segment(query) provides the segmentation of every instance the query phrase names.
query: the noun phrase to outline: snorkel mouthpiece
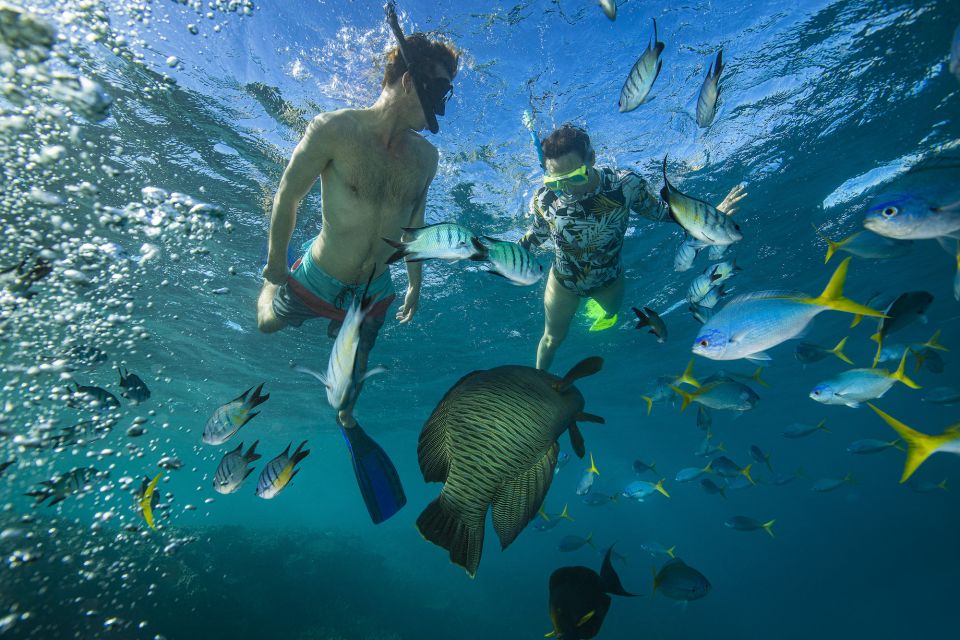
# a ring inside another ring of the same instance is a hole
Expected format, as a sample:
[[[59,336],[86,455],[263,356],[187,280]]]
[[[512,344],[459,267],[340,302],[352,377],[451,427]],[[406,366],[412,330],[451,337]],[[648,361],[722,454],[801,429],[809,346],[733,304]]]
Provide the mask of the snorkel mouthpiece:
[[[430,132],[435,134],[439,132],[439,124],[436,117],[437,112],[442,116],[445,109],[445,99],[441,104],[439,111],[435,110],[434,102],[427,93],[427,89],[422,80],[418,71],[414,69],[412,57],[406,48],[405,37],[399,24],[395,9],[395,3],[391,1],[384,5],[387,21],[398,43],[398,49],[414,82],[415,89]]]

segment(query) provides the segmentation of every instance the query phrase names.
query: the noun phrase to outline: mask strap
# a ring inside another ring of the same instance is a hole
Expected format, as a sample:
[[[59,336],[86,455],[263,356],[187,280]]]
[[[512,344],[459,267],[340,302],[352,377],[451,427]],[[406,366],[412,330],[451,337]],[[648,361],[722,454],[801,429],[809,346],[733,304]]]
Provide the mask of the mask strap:
[[[408,53],[405,42],[405,37],[399,24],[395,9],[395,4],[392,0],[384,6],[387,21],[397,40],[399,51],[413,79],[418,98],[426,120],[428,129],[435,134],[439,132],[439,125],[432,105],[425,94],[425,89],[420,81],[419,74],[413,69],[412,58]]]

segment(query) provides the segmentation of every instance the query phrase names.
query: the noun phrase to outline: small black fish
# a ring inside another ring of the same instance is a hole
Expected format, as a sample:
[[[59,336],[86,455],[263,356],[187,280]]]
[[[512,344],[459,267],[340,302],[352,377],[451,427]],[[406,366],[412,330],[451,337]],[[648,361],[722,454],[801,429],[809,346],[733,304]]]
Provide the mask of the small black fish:
[[[142,379],[135,374],[131,374],[128,370],[124,371],[118,368],[118,372],[120,376],[120,386],[123,390],[121,395],[126,398],[134,402],[139,403],[149,399],[151,393],[149,389]]]
[[[110,392],[102,388],[94,386],[82,386],[75,383],[76,391],[70,395],[67,401],[68,406],[75,408],[83,408],[102,411],[119,408],[120,404],[119,400]]]
[[[0,475],[1,477],[5,470],[11,466],[16,463],[16,459],[12,459],[6,462],[0,463]]]
[[[594,570],[582,566],[564,567],[554,571],[549,580],[549,610],[554,629],[546,637],[554,637],[564,640],[578,640],[592,638],[596,636],[610,607],[611,599],[608,594],[632,597],[636,595],[625,591],[611,563],[611,554],[613,550],[612,545],[605,555],[599,576]]]
[[[32,285],[41,280],[51,273],[53,269],[49,262],[41,257],[37,257],[32,266],[27,267],[32,254],[15,265],[0,270],[0,279],[10,293],[29,298],[36,293],[29,290]]]
[[[633,310],[637,316],[638,320],[636,327],[638,329],[646,326],[650,327],[649,333],[656,335],[658,338],[658,342],[663,343],[667,338],[668,333],[666,324],[656,312],[647,307],[643,307],[643,312],[633,306]]]

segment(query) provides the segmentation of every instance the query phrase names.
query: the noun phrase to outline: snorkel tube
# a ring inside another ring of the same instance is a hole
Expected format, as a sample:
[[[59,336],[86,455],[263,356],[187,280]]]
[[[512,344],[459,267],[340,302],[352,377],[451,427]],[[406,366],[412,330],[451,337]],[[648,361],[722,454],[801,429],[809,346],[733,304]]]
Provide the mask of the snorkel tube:
[[[522,118],[524,126],[529,130],[534,148],[537,154],[540,165],[542,169],[545,169],[545,162],[541,142],[538,134],[534,126],[534,120],[531,111],[525,110]]]
[[[423,111],[429,131],[435,134],[439,132],[439,124],[435,115],[433,106],[425,93],[425,89],[418,72],[414,69],[411,58],[406,47],[404,34],[399,24],[395,9],[395,4],[392,0],[384,5],[387,21],[397,40],[399,51],[414,82],[415,89]]]

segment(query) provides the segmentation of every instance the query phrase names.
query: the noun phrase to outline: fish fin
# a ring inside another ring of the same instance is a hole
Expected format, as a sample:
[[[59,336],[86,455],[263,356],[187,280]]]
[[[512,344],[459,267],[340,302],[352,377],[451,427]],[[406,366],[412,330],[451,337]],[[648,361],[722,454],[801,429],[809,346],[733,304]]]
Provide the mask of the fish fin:
[[[387,371],[387,367],[379,366],[371,369],[364,373],[364,374],[360,379],[361,382],[366,380],[371,377],[377,374],[383,373]]]
[[[820,306],[837,311],[874,317],[888,317],[883,313],[858,303],[843,296],[843,288],[846,278],[848,266],[852,257],[848,257],[838,266],[822,293],[815,298],[805,297],[794,298],[799,302]]]
[[[675,558],[676,556],[675,555],[676,545],[675,545],[667,549],[666,550],[666,554],[671,558]]]
[[[851,322],[849,329],[850,328],[854,328],[862,321],[863,317],[864,316],[860,314],[856,314]]]
[[[245,402],[248,394],[253,390],[253,387],[250,387],[239,396],[233,399],[231,402],[243,401]]]
[[[947,480],[946,478],[936,485],[938,486],[937,487],[945,491],[948,491]]]
[[[906,482],[910,477],[923,462],[943,445],[954,440],[960,439],[960,433],[946,432],[938,436],[933,436],[916,431],[882,411],[871,403],[867,403],[886,423],[898,433],[907,446],[906,460],[900,483]]]
[[[601,474],[595,464],[594,458],[592,452],[590,454],[590,466],[587,471],[594,474],[598,476]]]
[[[445,421],[440,417],[432,415],[423,428],[420,435],[417,448],[418,462],[425,482],[444,482],[447,478],[449,472],[450,458],[449,443]]]
[[[611,557],[614,546],[612,544],[605,554],[600,573],[600,577],[602,589],[605,593],[628,597],[633,597],[637,595],[626,591],[623,587],[619,578],[611,562]]]
[[[826,419],[822,419],[817,425],[816,429],[821,430],[825,432],[830,433],[830,431],[826,426]]]
[[[844,354],[843,349],[849,337],[845,337],[832,349],[829,352],[846,363],[852,365],[854,364],[850,358]]]
[[[670,498],[670,496],[663,486],[664,479],[659,480],[654,487],[654,488],[663,495],[668,498]]]
[[[492,275],[501,277],[509,280],[506,275],[505,275],[494,269],[488,269],[490,270],[485,270],[485,273]]]
[[[252,468],[247,469],[244,476],[244,479],[246,479],[255,469],[251,467]]]
[[[754,362],[764,362],[773,360],[771,356],[765,352],[761,351],[762,352],[757,352],[745,357],[748,360]]]
[[[477,252],[471,256],[470,260],[478,261],[485,260],[488,255],[488,247],[484,244],[476,237],[472,237],[471,240],[472,243]]]
[[[589,422],[594,423],[605,424],[605,420],[601,417],[596,415],[584,412],[580,412],[574,416],[574,421],[585,422]]]
[[[685,410],[690,403],[695,398],[695,394],[689,393],[682,389],[673,385],[669,385],[669,388],[682,397],[681,413]]]
[[[589,533],[585,540],[585,544],[588,544],[591,548],[596,549],[596,547],[593,541],[592,533],[593,532]]]
[[[558,636],[556,631],[551,631],[543,635],[546,638],[550,638]]]
[[[245,402],[245,406],[248,411],[267,401],[270,396],[269,394],[261,395],[261,392],[265,383],[261,383],[253,392],[253,395]]]
[[[303,447],[307,444],[307,440],[302,441],[295,451],[291,459],[291,466],[295,465],[309,455],[310,450],[302,451]]]
[[[777,520],[773,519],[767,522],[762,524],[762,528],[772,537],[775,538],[773,531],[773,526],[776,521]]]
[[[596,610],[592,610],[580,618],[580,620],[576,623],[575,627],[581,627],[592,619],[596,613]]]
[[[645,326],[649,326],[650,322],[648,317],[641,311],[635,307],[632,307],[632,309],[636,315],[638,320],[635,328],[639,329]]]
[[[942,345],[938,340],[941,334],[941,330],[938,329],[933,335],[927,342],[923,343],[923,346],[927,348],[948,352],[950,350]]]
[[[416,520],[416,527],[423,538],[449,551],[449,559],[455,564],[464,568],[472,579],[475,575],[481,558],[484,535],[484,525],[472,527],[465,523],[454,505],[448,503],[442,491],[440,496],[428,505]]]
[[[404,258],[408,253],[405,243],[386,238],[385,237],[381,239],[396,250],[386,261],[386,264],[392,264]]]
[[[570,369],[556,387],[557,392],[562,393],[571,387],[576,380],[596,374],[601,370],[603,363],[603,359],[597,356],[593,356],[583,360]]]
[[[646,404],[647,408],[646,415],[649,416],[651,415],[653,404],[653,399],[648,396],[641,396],[641,398]]]
[[[905,350],[900,362],[897,370],[890,375],[890,377],[901,382],[905,385],[913,389],[919,389],[921,387],[908,377],[905,373],[905,363],[910,349]]]
[[[500,540],[502,549],[506,549],[516,538],[536,515],[544,500],[553,478],[559,450],[559,445],[555,442],[532,467],[531,467],[499,487],[492,500],[493,526]]]
[[[244,455],[244,458],[248,463],[253,462],[263,457],[256,453],[256,448],[259,443],[259,440],[256,440]],[[241,447],[242,449],[242,442]]]
[[[686,383],[698,389],[701,385],[693,376],[694,359],[691,358],[687,366],[682,374],[676,381],[676,383]]]
[[[752,463],[747,465],[742,469],[740,470],[740,474],[744,476],[749,480],[752,485],[756,485],[756,483],[751,476],[750,471],[752,467]]]
[[[143,495],[140,500],[140,506],[142,510],[144,518],[150,529],[156,529],[151,502],[157,483],[164,473],[160,472],[150,482],[146,488]]]
[[[558,518],[559,519],[565,519],[574,523],[574,519],[569,515],[568,509],[568,505],[564,503],[564,506]]]
[[[294,364],[290,367],[295,371],[309,375],[313,377],[319,381],[324,387],[328,386],[325,375],[317,372],[311,369],[301,365]]]
[[[399,476],[390,458],[380,446],[357,424],[349,429],[342,429],[348,445],[357,482],[373,523],[378,524],[389,518],[401,509],[406,503],[406,499]]]
[[[576,423],[571,423],[568,429],[571,445],[578,458],[582,459],[586,453],[584,439]]]

